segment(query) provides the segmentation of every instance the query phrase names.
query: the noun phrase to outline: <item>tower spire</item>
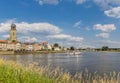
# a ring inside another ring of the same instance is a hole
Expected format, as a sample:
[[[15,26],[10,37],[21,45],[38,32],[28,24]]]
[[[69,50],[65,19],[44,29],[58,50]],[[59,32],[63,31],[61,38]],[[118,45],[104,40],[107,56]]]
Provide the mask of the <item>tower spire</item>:
[[[12,42],[16,42],[17,41],[16,32],[16,25],[15,24],[11,24],[10,35],[10,41]]]

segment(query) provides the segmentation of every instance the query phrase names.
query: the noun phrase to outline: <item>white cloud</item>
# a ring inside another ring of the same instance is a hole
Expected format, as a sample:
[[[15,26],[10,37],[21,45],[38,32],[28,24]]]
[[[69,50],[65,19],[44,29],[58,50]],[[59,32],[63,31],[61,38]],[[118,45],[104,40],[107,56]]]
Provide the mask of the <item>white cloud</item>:
[[[37,42],[38,40],[36,37],[24,36],[21,37],[17,39],[20,40],[22,42]]]
[[[84,40],[84,38],[82,37],[74,37],[70,35],[62,34],[58,34],[54,35],[50,35],[46,37],[52,39],[64,40],[71,41],[80,42]]]
[[[81,21],[79,21],[75,23],[74,26],[74,27],[78,27],[76,28],[80,27],[81,23]]]
[[[120,4],[120,0],[93,0],[94,2],[104,9],[108,9],[113,7],[111,6],[119,6]]]
[[[116,8],[112,8],[108,10],[104,11],[104,12],[107,16],[116,18],[120,18],[120,7],[114,7]]]
[[[5,22],[0,23],[0,32],[5,32],[9,31],[10,28],[9,28],[11,24],[15,22],[15,19],[12,19],[8,20]]]
[[[43,22],[45,23],[30,23],[24,22],[16,23],[18,22],[14,23],[17,25],[17,29],[18,33],[22,33],[23,34],[28,33],[26,34],[33,32],[38,33],[41,34],[39,33],[53,34],[57,34],[61,32],[61,29],[58,27],[49,23]],[[11,22],[7,21],[8,22],[0,23],[0,32],[8,32],[10,30]]]
[[[120,0],[92,0],[91,1],[95,3],[104,9],[107,9],[112,7],[113,6],[119,6],[120,4]],[[56,5],[60,3],[61,1],[65,1],[63,0],[35,0],[41,5],[48,4],[52,5]],[[73,1],[77,4],[80,5],[78,4],[82,4],[89,1],[91,0],[65,0],[67,1],[70,2],[68,1]]]
[[[73,46],[77,48],[95,48],[95,46],[90,44],[86,44],[86,41],[85,44],[82,42],[73,42],[75,41],[71,42],[66,41],[64,42],[59,41],[56,43],[58,43],[63,46],[68,47]]]
[[[61,1],[59,0],[37,0],[41,6],[42,5],[45,4],[56,5]]]
[[[116,41],[108,40],[106,40],[104,41],[103,42],[107,43],[115,45],[113,44],[118,45],[120,46],[120,42]]]
[[[27,31],[34,32],[43,33],[52,34],[56,34],[61,32],[61,29],[58,27],[49,23],[33,23],[29,24],[31,23],[21,22],[23,23],[16,23],[17,27],[18,25],[18,30],[23,31],[23,30],[27,32]]]
[[[106,9],[110,7],[107,0],[93,0],[94,2],[104,9]]]
[[[109,33],[99,33],[101,34],[97,34],[96,37],[107,38],[109,38]]]
[[[79,4],[89,1],[91,1],[97,4],[101,7],[105,9],[107,8],[111,8],[113,6],[119,6],[120,4],[120,0],[76,0],[76,3],[80,3]]]
[[[85,2],[91,1],[97,4],[98,5],[103,9],[108,9],[113,7],[114,6],[119,6],[120,4],[120,0],[76,0],[76,4],[81,4]]]
[[[119,48],[120,46],[120,42],[119,41],[107,40],[99,40],[92,42],[98,46],[96,47],[101,47],[105,45],[106,45],[113,48]]]
[[[76,0],[76,4],[82,4],[83,3],[87,1],[85,0]]]
[[[5,35],[4,35],[1,37],[8,39],[9,38],[9,34]]]
[[[93,45],[90,45],[84,44],[80,44],[79,47],[82,48],[97,48]]]
[[[95,24],[97,25],[94,25],[94,29],[97,30],[99,30],[105,32],[110,32],[114,30],[116,30],[116,28],[114,24],[107,24],[103,25],[99,24]]]
[[[52,5],[56,5],[60,3],[60,2],[64,0],[35,0],[41,5],[48,4]],[[74,0],[73,1],[77,3],[75,4],[82,4],[87,1],[85,0]],[[70,0],[68,0],[68,1],[69,1]]]

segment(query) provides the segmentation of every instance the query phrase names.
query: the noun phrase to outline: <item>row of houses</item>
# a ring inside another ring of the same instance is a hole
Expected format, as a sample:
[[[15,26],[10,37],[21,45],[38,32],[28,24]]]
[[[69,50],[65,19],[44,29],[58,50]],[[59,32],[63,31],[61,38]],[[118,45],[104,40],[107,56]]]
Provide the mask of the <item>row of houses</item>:
[[[25,51],[34,51],[47,50],[53,50],[57,51],[64,50],[62,47],[62,49],[58,47],[54,47],[54,46],[49,44],[48,42],[44,42],[40,44],[38,43],[27,43],[15,42],[9,43],[5,40],[0,40],[0,50],[5,51],[11,51],[12,50],[17,51],[15,50],[20,51],[18,50]]]

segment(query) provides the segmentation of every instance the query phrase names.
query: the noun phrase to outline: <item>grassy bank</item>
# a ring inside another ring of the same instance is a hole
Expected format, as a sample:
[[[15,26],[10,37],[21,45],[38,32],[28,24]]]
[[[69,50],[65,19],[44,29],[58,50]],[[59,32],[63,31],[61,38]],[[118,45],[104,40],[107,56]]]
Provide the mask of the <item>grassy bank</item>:
[[[108,74],[110,75],[105,74],[102,76],[97,75],[99,74],[94,73],[94,75],[92,75],[87,71],[89,70],[85,70],[85,73],[80,72],[73,76],[68,72],[64,72],[59,68],[55,68],[54,70],[49,66],[41,66],[39,67],[32,64],[28,65],[30,66],[25,67],[18,63],[17,63],[10,61],[0,60],[0,83],[120,83],[120,73],[115,73],[115,72]]]
[[[0,60],[0,83],[52,83],[54,82],[50,79],[45,77],[43,77],[35,71],[34,70],[32,67],[34,66],[25,67],[24,68],[21,64],[10,61],[8,61]]]

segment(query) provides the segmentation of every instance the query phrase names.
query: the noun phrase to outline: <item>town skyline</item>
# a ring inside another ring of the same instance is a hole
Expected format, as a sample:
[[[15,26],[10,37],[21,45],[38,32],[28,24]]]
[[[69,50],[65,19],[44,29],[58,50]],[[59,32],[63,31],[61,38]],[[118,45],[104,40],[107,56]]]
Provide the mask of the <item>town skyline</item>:
[[[113,1],[111,0],[102,0],[104,1],[98,0],[90,0],[92,1],[84,0],[70,0],[66,1],[60,0],[13,0],[9,1],[0,1],[0,13],[1,11],[0,18],[0,39],[5,39],[9,38],[9,33],[10,27],[12,23],[16,24],[17,28],[17,37],[20,42],[42,42],[47,41],[50,43],[59,43],[60,45],[70,47],[68,46],[83,47],[101,47],[105,45],[110,47],[114,47],[119,48],[120,46],[120,41],[119,37],[120,29],[119,31],[120,19],[120,13],[119,15],[120,9],[120,1],[118,0]]]
[[[18,52],[19,54],[20,51],[24,53],[25,52],[33,52],[48,51],[64,51],[68,49],[64,47],[63,47],[56,43],[54,44],[49,44],[49,42],[44,42],[40,43],[34,42],[21,42],[18,40],[17,39],[17,29],[15,24],[11,24],[11,29],[9,31],[9,38],[4,40],[0,40],[0,54],[9,54],[13,53],[14,54],[13,52]]]

